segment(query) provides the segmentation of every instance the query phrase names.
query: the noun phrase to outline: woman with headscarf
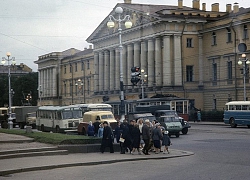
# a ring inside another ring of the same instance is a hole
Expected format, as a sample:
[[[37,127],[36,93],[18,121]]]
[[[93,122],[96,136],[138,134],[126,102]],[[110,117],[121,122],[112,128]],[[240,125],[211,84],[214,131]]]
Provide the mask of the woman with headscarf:
[[[94,125],[93,127],[92,121],[90,121],[88,126],[87,131],[88,136],[94,136],[95,130]]]

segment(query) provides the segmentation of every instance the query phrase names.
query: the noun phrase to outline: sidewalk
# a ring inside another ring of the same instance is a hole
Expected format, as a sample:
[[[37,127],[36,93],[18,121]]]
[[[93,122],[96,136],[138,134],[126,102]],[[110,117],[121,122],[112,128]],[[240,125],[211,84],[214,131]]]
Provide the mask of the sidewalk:
[[[10,159],[0,159],[0,176],[8,175],[15,173],[32,171],[43,170],[48,170],[58,168],[70,167],[77,166],[83,166],[103,164],[109,164],[119,162],[138,161],[154,159],[163,159],[174,158],[193,155],[193,152],[183,151],[182,150],[170,149],[170,154],[165,154],[161,153],[159,154],[151,153],[151,155],[142,155],[134,154],[136,155],[126,154],[121,154],[117,152],[113,153],[106,152],[102,154],[103,153],[79,153],[64,155],[46,156],[26,157],[22,157]],[[22,136],[0,133],[0,151],[9,150],[18,150],[19,148],[24,149],[24,147],[28,148],[33,147],[31,148],[48,147],[52,145],[34,142],[27,142],[27,140],[31,141],[32,139]]]

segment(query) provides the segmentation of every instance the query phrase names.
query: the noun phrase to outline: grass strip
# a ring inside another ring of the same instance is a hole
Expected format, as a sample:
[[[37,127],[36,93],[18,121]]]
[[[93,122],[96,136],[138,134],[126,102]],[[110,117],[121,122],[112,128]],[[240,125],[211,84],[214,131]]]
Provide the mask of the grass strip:
[[[28,133],[24,130],[12,129],[0,129],[0,133],[4,133],[11,134],[20,135],[32,138],[37,142],[52,144],[56,145],[61,144],[89,144],[100,143],[101,141],[101,139],[100,138],[84,136],[80,135],[63,134],[59,133],[40,132],[38,132],[34,131],[30,133]]]

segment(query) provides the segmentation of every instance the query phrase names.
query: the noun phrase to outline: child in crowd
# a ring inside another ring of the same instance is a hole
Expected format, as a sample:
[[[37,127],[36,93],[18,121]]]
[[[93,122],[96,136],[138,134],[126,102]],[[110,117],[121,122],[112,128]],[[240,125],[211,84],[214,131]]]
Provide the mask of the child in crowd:
[[[168,148],[171,144],[172,145],[171,141],[168,134],[169,132],[165,130],[161,131],[163,132],[162,147],[164,148],[163,153],[164,154],[165,154],[167,150],[168,154],[170,153]]]

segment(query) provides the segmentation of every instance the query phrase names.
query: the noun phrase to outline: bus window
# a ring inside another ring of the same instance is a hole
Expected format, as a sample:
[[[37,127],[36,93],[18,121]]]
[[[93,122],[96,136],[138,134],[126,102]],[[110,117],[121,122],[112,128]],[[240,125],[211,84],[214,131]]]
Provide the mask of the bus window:
[[[236,105],[236,110],[241,110],[241,105]]]

